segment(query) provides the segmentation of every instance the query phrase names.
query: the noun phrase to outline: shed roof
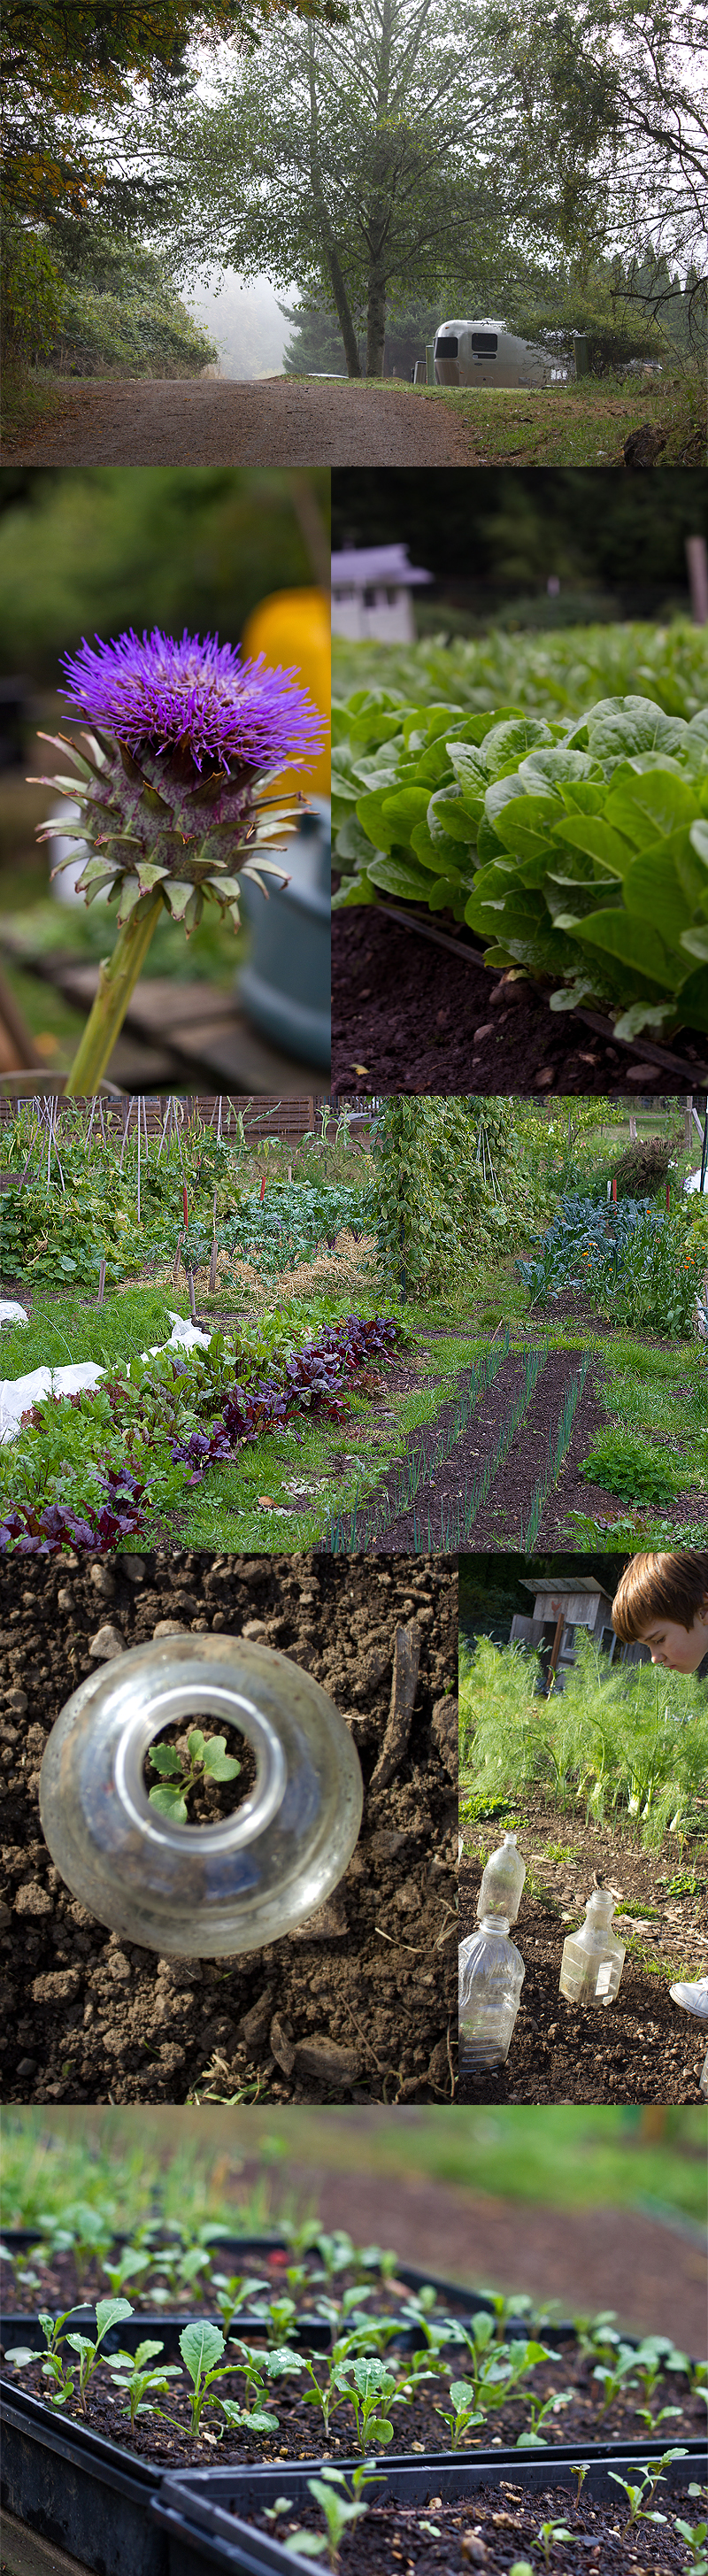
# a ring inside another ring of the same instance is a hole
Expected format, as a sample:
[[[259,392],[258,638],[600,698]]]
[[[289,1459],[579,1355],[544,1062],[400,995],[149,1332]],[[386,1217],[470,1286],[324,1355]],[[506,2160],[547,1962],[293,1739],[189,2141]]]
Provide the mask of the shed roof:
[[[333,590],[345,587],[363,588],[371,586],[404,587],[430,582],[433,577],[428,571],[411,565],[408,560],[408,547],[402,543],[393,543],[389,545],[346,549],[331,556],[331,576]]]

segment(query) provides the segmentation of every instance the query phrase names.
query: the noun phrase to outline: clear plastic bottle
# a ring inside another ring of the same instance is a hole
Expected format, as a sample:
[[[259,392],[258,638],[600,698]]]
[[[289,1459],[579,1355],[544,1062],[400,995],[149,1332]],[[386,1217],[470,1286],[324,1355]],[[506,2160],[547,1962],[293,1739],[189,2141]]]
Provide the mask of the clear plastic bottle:
[[[559,1986],[559,1992],[572,2003],[586,2005],[604,2005],[614,2000],[618,1991],[626,1948],[611,1931],[615,1900],[608,1890],[594,1889],[587,1903],[585,1924],[564,1940]]]
[[[526,1873],[526,1865],[517,1849],[516,1832],[506,1832],[502,1844],[488,1859],[483,1873],[477,1906],[477,1915],[480,1920],[487,1915],[505,1916],[510,1924],[516,1921]]]
[[[85,1680],[64,1706],[49,1738],[40,1773],[40,1817],[46,1842],[65,1883],[98,1920],[140,1945],[163,1954],[213,1957],[253,1951],[281,1936],[321,1905],[342,1876],[357,1841],[362,1812],[362,1782],[357,1753],[341,1715],[313,1678],[284,1655],[245,1638],[195,1634],[165,1638],[123,1653]],[[256,1783],[238,1808],[212,1825],[178,1824],[150,1804],[142,1773],[148,1747],[164,1728],[178,1722],[202,1723],[206,1716],[240,1731],[256,1753]]]
[[[509,1918],[489,1913],[482,1918],[478,1931],[461,1943],[459,1957],[459,2034],[461,2075],[491,2070],[506,2063],[516,2018],[525,1968],[521,1955],[509,1937]]]

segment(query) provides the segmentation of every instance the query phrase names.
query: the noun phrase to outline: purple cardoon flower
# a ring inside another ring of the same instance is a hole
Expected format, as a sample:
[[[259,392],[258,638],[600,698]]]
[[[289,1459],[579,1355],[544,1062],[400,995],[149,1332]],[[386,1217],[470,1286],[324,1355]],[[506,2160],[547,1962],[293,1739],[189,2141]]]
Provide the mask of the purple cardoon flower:
[[[280,765],[299,766],[322,746],[323,719],[292,670],[267,668],[263,655],[243,662],[239,647],[219,644],[218,637],[191,637],[185,629],[180,642],[156,628],[140,640],[132,629],[106,644],[96,635],[97,652],[83,638],[80,653],[60,657],[71,688],[61,691],[88,720],[114,736],[134,754],[148,748],[158,753],[177,746],[189,753],[199,771],[203,759],[216,760],[224,770],[234,765],[261,772]]]

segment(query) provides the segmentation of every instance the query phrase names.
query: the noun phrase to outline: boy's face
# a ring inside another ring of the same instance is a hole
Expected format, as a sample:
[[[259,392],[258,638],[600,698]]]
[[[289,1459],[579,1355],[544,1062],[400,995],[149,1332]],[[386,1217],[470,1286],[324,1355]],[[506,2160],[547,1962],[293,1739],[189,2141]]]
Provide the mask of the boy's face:
[[[687,1674],[695,1671],[708,1651],[708,1600],[689,1629],[676,1622],[657,1616],[647,1626],[641,1634],[639,1641],[650,1648],[652,1664]]]

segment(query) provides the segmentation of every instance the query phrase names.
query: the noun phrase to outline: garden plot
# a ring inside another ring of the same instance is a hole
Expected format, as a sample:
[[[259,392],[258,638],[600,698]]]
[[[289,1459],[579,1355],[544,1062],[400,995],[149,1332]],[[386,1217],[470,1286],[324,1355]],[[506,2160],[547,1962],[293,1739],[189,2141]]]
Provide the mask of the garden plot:
[[[467,2099],[662,2102],[698,2101],[707,2033],[702,2022],[674,2005],[669,1988],[704,1974],[708,1946],[708,1811],[705,1794],[708,1724],[705,1688],[698,1677],[609,1662],[597,1645],[577,1632],[575,1664],[565,1673],[562,1692],[538,1693],[538,1657],[516,1646],[497,1647],[482,1635],[472,1657],[463,1648],[461,1677],[463,1881],[463,1933],[474,1929],[482,1862],[508,1824],[517,1831],[527,1871],[514,1938],[526,1965],[519,2010],[506,2067],[466,2091]],[[558,1993],[563,1938],[580,1924],[596,1881],[617,1897],[613,1929],[627,1948],[618,1993],[606,2011],[573,2007]]]
[[[24,2102],[186,2102],[444,2101],[450,2098],[455,2030],[457,1576],[438,1563],[377,1569],[307,1558],[178,1556],[173,1562],[122,1555],[89,1564],[75,1552],[55,1562],[4,1559],[0,1574],[4,1698],[0,1739],[3,1832],[2,1929],[5,2100]],[[365,1825],[349,1869],[320,1917],[260,1952],[229,1960],[164,1960],[108,1932],[71,1899],[50,1859],[38,1825],[39,1769],[50,1728],[70,1694],[104,1657],[147,1641],[167,1616],[173,1633],[250,1633],[291,1657],[319,1681],[350,1723],[365,1779]],[[390,1736],[396,1628],[413,1632],[420,1661],[407,1727]],[[387,1759],[377,1782],[372,1778],[385,1745]]]
[[[704,2023],[675,2006],[668,1991],[673,1982],[701,1977],[708,1954],[708,1846],[705,1838],[699,1861],[681,1870],[667,1836],[658,1855],[635,1851],[627,1836],[586,1822],[575,1811],[562,1819],[549,1802],[523,1794],[517,1811],[519,1845],[528,1867],[513,1939],[525,1962],[525,1976],[507,2064],[493,2075],[460,2081],[461,2101],[679,2103],[701,2102],[700,2078],[708,2037]],[[581,1921],[595,1878],[618,1892],[612,1930],[627,1949],[618,1995],[606,2012],[581,2011],[558,1992],[563,1939]],[[461,1939],[474,1931],[482,1860],[501,1838],[494,1826],[463,1825],[465,1853],[461,1869]]]

